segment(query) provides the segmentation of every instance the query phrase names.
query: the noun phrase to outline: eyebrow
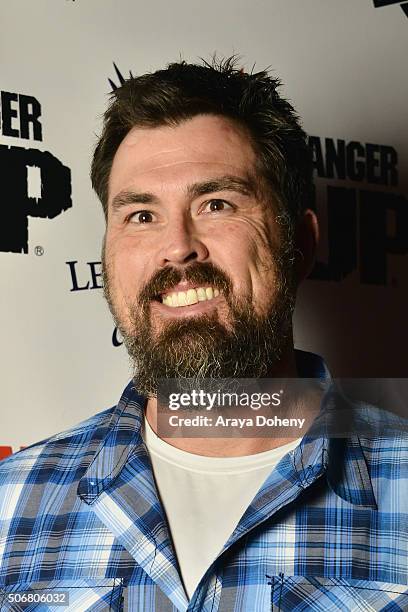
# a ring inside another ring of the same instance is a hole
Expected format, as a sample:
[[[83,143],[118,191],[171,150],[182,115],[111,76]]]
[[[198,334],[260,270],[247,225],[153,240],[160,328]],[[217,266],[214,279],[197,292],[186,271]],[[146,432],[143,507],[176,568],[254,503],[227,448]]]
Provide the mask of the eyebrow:
[[[125,190],[120,192],[113,198],[111,206],[114,211],[116,211],[122,207],[133,204],[153,204],[158,203],[158,198],[150,193],[139,193]]]
[[[249,174],[246,178],[230,175],[226,175],[221,177],[212,178],[205,181],[199,182],[189,185],[186,191],[188,196],[193,198],[220,191],[230,191],[239,193],[246,196],[257,195],[256,181]],[[113,198],[111,206],[115,212],[122,207],[133,204],[159,204],[159,198],[153,194],[148,192],[141,192],[124,190],[120,192]]]
[[[254,194],[256,192],[254,180],[249,175],[245,178],[236,176],[227,175],[196,183],[188,187],[187,192],[192,197],[196,197],[220,191],[234,191],[246,196]]]

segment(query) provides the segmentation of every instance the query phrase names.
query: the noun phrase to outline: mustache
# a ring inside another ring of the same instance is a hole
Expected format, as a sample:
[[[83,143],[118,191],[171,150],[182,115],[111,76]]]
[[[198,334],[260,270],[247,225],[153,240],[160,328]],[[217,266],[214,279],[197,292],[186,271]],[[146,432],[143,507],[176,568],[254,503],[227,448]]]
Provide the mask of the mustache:
[[[140,304],[145,306],[158,297],[162,293],[170,290],[179,283],[184,280],[194,283],[205,285],[207,284],[217,288],[227,296],[232,290],[232,282],[222,270],[210,262],[198,263],[196,262],[191,264],[183,269],[171,267],[163,268],[153,275],[151,279],[147,282],[140,292],[139,299]]]

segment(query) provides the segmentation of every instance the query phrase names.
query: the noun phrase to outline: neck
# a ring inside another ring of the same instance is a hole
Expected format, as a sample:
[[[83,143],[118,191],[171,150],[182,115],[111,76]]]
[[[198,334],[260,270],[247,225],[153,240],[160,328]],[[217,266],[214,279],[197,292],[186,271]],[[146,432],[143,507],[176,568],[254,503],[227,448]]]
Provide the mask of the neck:
[[[246,437],[238,438],[210,438],[212,437],[198,438],[175,437],[169,438],[160,436],[167,443],[175,447],[193,454],[216,457],[232,457],[256,454],[262,452],[273,449],[288,443],[296,439],[300,435],[283,438],[276,438],[272,437],[264,438],[257,437],[253,438]],[[270,378],[292,378],[297,376],[294,351],[292,346],[283,359],[274,370],[270,372]],[[146,417],[150,426],[157,435],[160,435],[157,430],[157,398],[149,398],[146,407]]]

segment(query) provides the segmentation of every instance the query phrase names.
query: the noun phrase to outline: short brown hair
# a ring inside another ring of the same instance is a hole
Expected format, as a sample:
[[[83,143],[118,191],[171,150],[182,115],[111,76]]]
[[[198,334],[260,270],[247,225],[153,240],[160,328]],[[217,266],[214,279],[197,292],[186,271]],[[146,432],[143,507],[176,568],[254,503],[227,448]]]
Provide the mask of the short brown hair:
[[[312,165],[305,133],[291,104],[278,94],[279,80],[271,77],[267,71],[249,74],[238,68],[236,57],[223,60],[203,61],[202,65],[190,64],[183,61],[171,64],[165,69],[126,80],[123,85],[112,93],[110,104],[104,115],[103,132],[95,148],[91,170],[92,185],[102,203],[105,215],[107,215],[108,182],[114,156],[122,140],[133,127],[145,127],[174,126],[199,114],[210,114],[227,117],[244,126],[251,136],[260,172],[277,197],[286,220],[292,228],[302,211],[309,206],[312,189]]]

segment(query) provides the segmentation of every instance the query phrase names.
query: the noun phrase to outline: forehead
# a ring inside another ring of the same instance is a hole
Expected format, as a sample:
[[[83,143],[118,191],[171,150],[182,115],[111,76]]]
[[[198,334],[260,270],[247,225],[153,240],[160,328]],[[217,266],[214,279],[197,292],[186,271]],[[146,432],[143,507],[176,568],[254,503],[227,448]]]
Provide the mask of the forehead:
[[[130,187],[139,179],[170,180],[175,173],[180,180],[198,175],[202,178],[206,175],[212,175],[231,173],[245,175],[254,173],[255,155],[249,136],[245,129],[233,121],[223,117],[208,115],[200,115],[174,126],[163,126],[152,128],[142,128],[136,127],[130,130],[119,146],[114,157],[109,180],[109,200],[123,188]]]

